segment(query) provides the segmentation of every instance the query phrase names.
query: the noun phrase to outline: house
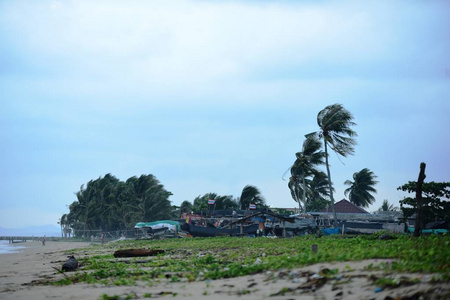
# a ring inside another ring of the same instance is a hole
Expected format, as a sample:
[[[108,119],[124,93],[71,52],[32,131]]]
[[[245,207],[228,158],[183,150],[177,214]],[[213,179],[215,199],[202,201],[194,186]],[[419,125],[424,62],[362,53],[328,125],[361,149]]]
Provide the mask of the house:
[[[367,211],[353,204],[347,200],[345,198],[334,204],[335,209],[336,213],[345,214],[370,214]],[[332,208],[331,206],[327,206],[326,208],[319,212],[326,213],[332,213]]]
[[[404,231],[404,225],[397,224],[399,222],[394,222],[393,218],[383,218],[382,216],[371,214],[362,208],[355,205],[345,199],[342,199],[334,204],[337,218],[338,220],[338,228],[345,233],[373,233],[382,230],[399,233]],[[333,215],[331,205],[319,212],[315,212],[311,213],[316,219],[319,226],[332,226],[332,221]]]

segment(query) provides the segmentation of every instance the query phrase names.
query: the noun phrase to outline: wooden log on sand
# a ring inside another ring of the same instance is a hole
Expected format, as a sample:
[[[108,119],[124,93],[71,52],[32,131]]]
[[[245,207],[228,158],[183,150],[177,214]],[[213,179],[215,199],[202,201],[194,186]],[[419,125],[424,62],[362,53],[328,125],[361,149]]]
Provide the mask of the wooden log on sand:
[[[114,252],[114,256],[115,258],[124,257],[135,257],[152,256],[156,256],[156,255],[164,253],[166,251],[159,249],[126,249],[124,250],[118,250]]]

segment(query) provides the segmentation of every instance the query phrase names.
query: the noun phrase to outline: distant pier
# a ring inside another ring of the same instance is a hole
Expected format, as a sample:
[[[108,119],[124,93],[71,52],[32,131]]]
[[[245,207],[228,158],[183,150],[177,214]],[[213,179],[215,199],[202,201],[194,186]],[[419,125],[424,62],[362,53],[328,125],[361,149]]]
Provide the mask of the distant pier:
[[[43,238],[43,236],[39,237],[40,236],[0,236],[0,240],[8,240],[9,242],[9,244],[18,243],[22,243],[28,241],[41,241]],[[57,240],[62,238],[54,237],[46,237],[46,240]]]

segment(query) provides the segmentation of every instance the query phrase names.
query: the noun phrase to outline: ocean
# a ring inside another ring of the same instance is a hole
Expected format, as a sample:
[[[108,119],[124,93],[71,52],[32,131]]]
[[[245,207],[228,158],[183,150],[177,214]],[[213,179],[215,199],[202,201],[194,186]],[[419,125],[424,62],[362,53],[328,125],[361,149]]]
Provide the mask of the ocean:
[[[16,253],[20,252],[20,249],[26,248],[22,245],[17,243],[13,244],[9,244],[9,241],[5,240],[0,240],[0,256],[1,254],[10,253]]]

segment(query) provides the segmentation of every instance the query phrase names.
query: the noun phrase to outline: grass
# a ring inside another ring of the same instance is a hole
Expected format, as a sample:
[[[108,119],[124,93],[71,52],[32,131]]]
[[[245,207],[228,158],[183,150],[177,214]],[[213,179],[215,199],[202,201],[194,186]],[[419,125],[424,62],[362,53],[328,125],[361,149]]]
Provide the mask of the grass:
[[[376,235],[351,238],[343,238],[339,236],[318,237],[308,236],[285,239],[220,237],[214,238],[190,238],[147,241],[125,241],[83,249],[90,255],[79,259],[83,266],[80,270],[74,273],[66,273],[67,278],[48,284],[61,285],[82,282],[109,285],[136,285],[137,280],[150,283],[154,280],[167,279],[171,282],[177,282],[235,277],[272,270],[290,269],[321,262],[342,261],[353,261],[377,258],[393,259],[392,263],[384,263],[373,267],[389,272],[406,272],[439,273],[444,280],[450,280],[450,236],[425,236],[416,238],[400,234],[397,239],[387,240],[379,240]],[[165,253],[148,259],[146,263],[126,263],[112,257],[114,250],[130,248],[164,249]],[[313,244],[318,244],[318,252],[314,253],[311,249]]]

